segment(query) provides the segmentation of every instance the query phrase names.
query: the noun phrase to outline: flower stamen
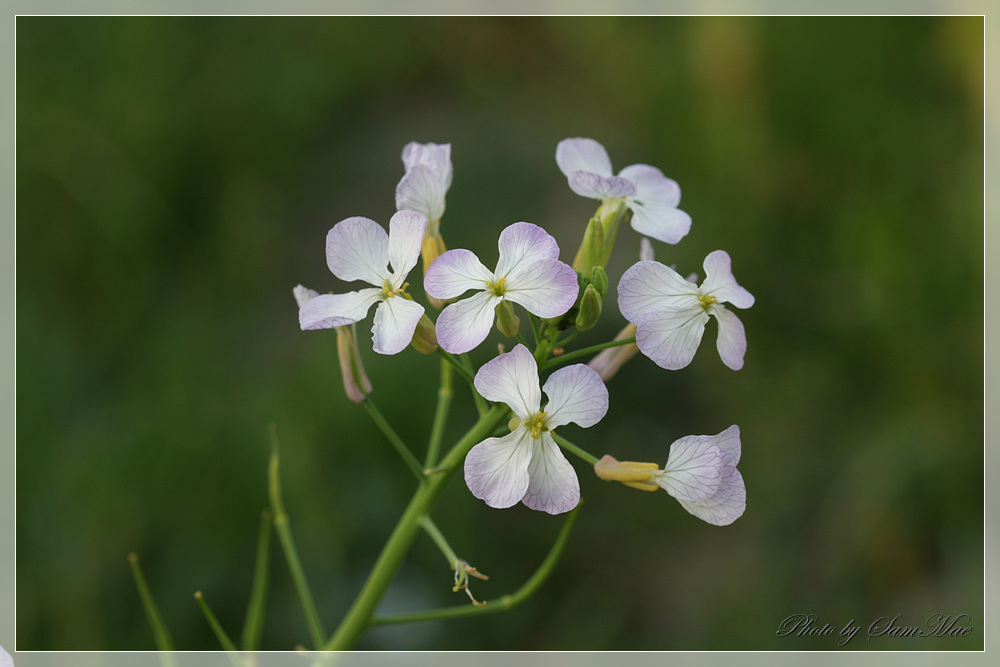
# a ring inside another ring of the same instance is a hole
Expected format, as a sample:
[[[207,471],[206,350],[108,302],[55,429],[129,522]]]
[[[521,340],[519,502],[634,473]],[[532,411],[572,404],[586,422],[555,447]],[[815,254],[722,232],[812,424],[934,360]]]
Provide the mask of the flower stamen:
[[[716,297],[712,295],[700,295],[698,298],[701,305],[703,309],[708,310],[710,306],[718,303]]]

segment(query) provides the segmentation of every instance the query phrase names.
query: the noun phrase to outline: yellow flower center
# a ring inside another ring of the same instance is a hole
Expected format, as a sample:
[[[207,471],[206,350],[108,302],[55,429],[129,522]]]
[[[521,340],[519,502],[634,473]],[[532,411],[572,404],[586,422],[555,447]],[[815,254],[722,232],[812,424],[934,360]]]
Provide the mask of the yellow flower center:
[[[541,433],[549,430],[545,423],[547,413],[542,411],[537,413],[530,419],[523,424],[530,429],[532,437],[536,439],[540,437]]]
[[[393,290],[391,285],[389,279],[385,279],[383,284],[382,291],[383,296],[387,299],[396,296],[404,294],[407,287],[408,287],[408,283],[404,283],[400,288]]]
[[[701,305],[703,309],[707,310],[710,306],[717,303],[716,297],[709,295],[703,295],[698,297]]]
[[[492,291],[493,294],[498,297],[502,297],[505,291],[504,286],[505,282],[505,278],[500,278],[497,282],[488,281],[485,283],[488,290]]]

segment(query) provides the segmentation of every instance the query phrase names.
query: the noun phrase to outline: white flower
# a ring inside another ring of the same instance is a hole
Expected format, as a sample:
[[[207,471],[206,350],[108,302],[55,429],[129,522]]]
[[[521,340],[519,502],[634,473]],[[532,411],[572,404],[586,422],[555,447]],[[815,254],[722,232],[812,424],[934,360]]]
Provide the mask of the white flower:
[[[572,422],[586,428],[600,421],[608,410],[608,392],[597,373],[580,363],[555,371],[540,390],[537,366],[532,354],[522,345],[517,345],[511,352],[500,355],[483,365],[475,377],[476,390],[487,400],[506,403],[514,413],[518,425],[508,434],[499,438],[489,438],[473,447],[465,460],[465,479],[471,492],[492,507],[506,508],[522,502],[530,508],[555,514],[571,511],[579,502],[579,483],[575,472],[552,437],[551,431],[557,427]],[[544,410],[540,410],[542,391],[550,398]]]
[[[679,501],[683,508],[698,518],[715,525],[728,525],[744,514],[746,503],[746,492],[744,480],[736,467],[740,460],[741,448],[739,427],[734,425],[714,436],[687,436],[679,439],[671,445],[668,459],[664,469],[653,474],[653,481]]]
[[[701,286],[684,279],[676,271],[655,261],[641,261],[631,267],[623,274],[618,287],[618,305],[623,316],[637,327],[636,342],[641,352],[663,368],[674,370],[687,366],[693,358],[702,338],[706,324],[712,315],[717,319],[719,327],[717,347],[723,362],[733,370],[741,370],[747,345],[744,327],[738,317],[721,304],[728,302],[741,309],[752,307],[754,296],[737,284],[731,270],[731,259],[725,251],[718,250],[709,254],[704,261],[706,277]]]
[[[656,167],[643,164],[635,164],[622,169],[617,176],[613,175],[611,161],[604,147],[595,140],[587,138],[570,138],[562,141],[557,145],[556,160],[559,168],[567,177],[571,189],[581,196],[602,200],[624,198],[626,206],[634,212],[630,223],[638,233],[675,245],[689,232],[691,224],[691,216],[677,208],[680,200],[680,188],[676,182],[668,178]]]
[[[362,217],[352,217],[337,223],[328,233],[326,247],[327,263],[332,273],[344,281],[361,280],[375,286],[344,294],[322,294],[309,299],[299,309],[300,326],[304,330],[332,328],[353,323],[365,318],[372,305],[378,303],[373,326],[373,348],[375,352],[388,355],[400,353],[411,341],[415,329],[424,311],[423,307],[405,296],[406,276],[416,263],[427,221],[423,215],[410,211],[399,211],[390,218],[388,235],[375,221]]]
[[[447,306],[436,321],[438,344],[447,351],[456,354],[470,351],[486,338],[494,321],[496,306],[503,301],[510,301],[522,306],[531,313],[542,318],[558,317],[568,311],[576,301],[579,290],[576,274],[572,267],[558,260],[559,248],[554,238],[538,226],[525,222],[517,222],[503,230],[498,240],[499,260],[495,271],[489,271],[470,250],[460,249],[447,251],[435,260],[427,270],[424,283],[427,294],[438,299],[452,299],[471,289],[480,290],[476,295]]]
[[[405,174],[397,186],[395,195],[397,210],[410,210],[420,213],[433,223],[440,221],[445,209],[445,196],[451,184],[453,171],[450,156],[450,144],[443,144],[410,142],[403,148],[402,157],[405,170]]]

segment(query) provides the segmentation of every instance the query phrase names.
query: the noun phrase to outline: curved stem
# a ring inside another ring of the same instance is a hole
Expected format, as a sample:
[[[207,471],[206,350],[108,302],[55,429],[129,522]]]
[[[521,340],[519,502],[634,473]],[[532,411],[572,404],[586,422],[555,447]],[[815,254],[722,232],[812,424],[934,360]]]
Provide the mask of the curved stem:
[[[598,462],[598,458],[590,454],[581,448],[554,432],[549,433],[560,446],[574,454],[592,466]]]
[[[563,363],[570,360],[590,355],[605,349],[615,347],[631,344],[635,342],[635,336],[619,340],[616,340],[601,344],[588,347],[550,359],[541,363],[541,367],[544,369]]]
[[[400,455],[419,481],[423,481],[424,477],[423,472],[423,468],[411,451],[402,440],[383,416],[369,396],[361,403],[365,408],[373,420]]]
[[[446,361],[452,365],[469,383],[474,385],[474,377],[470,370],[465,366],[453,355],[442,348],[439,345],[436,350],[439,355]]]

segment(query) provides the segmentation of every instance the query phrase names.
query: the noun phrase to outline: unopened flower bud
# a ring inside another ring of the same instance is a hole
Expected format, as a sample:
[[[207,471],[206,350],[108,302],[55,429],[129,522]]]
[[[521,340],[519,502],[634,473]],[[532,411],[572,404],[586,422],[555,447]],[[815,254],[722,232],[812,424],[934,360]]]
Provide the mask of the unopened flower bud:
[[[513,305],[510,301],[504,300],[495,307],[495,311],[497,318],[497,329],[504,335],[510,338],[513,338],[518,334],[520,323],[519,317],[513,312]]]
[[[609,455],[605,455],[594,466],[596,475],[604,481],[617,481],[636,489],[648,491],[657,491],[660,487],[653,479],[659,471],[659,466],[655,463],[619,461]]]
[[[598,373],[604,382],[609,381],[625,363],[638,353],[639,349],[636,344],[633,342],[628,344],[610,348],[603,350],[588,363],[589,367]],[[636,325],[629,324],[615,337],[616,341],[634,337],[636,333]]]
[[[421,316],[415,329],[411,342],[412,347],[422,354],[429,355],[436,352],[438,345],[434,323],[425,314]]]
[[[367,394],[372,391],[372,386],[363,367],[357,346],[352,335],[353,325],[336,327],[338,356],[346,394],[351,401],[358,403],[363,402]]]
[[[578,330],[582,332],[590,329],[596,324],[600,317],[602,309],[602,297],[592,284],[587,286],[581,299],[575,323]]]
[[[602,299],[605,298],[608,287],[608,278],[606,273],[602,266],[594,266],[591,283],[600,295]]]

